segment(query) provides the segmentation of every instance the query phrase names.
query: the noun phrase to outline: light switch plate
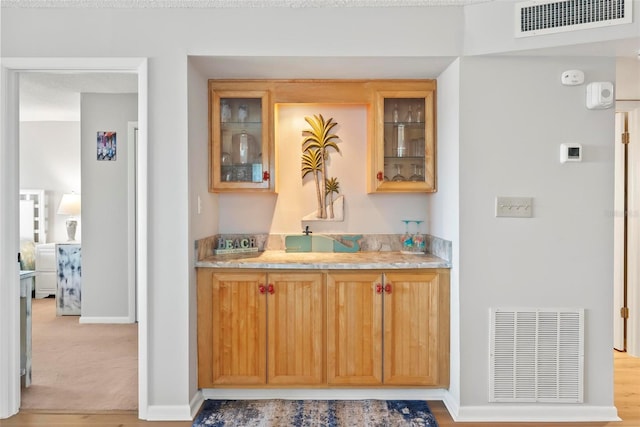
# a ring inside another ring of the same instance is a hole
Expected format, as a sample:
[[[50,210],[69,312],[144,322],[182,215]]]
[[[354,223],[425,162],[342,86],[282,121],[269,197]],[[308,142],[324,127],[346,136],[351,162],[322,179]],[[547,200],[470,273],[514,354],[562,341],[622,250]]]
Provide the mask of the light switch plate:
[[[496,199],[496,217],[515,217],[524,218],[533,216],[532,207],[533,198],[529,197],[502,197],[498,196]]]

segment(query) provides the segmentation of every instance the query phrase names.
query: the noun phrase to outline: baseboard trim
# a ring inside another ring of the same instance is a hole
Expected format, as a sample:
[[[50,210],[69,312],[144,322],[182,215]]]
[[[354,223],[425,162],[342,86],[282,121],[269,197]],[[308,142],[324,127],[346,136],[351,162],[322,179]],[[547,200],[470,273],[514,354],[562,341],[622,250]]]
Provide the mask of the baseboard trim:
[[[191,406],[190,405],[149,405],[147,408],[147,413],[146,420],[151,421],[190,421],[194,419],[191,413]]]
[[[483,406],[459,406],[453,410],[445,403],[452,417],[455,422],[594,422],[621,421],[617,414],[617,409],[613,406],[596,406],[573,404],[545,405],[547,404],[515,405],[503,406],[494,404]]]
[[[130,318],[126,316],[120,317],[104,317],[86,316],[82,316],[78,319],[80,324],[127,324],[134,323]]]
[[[190,404],[191,412],[191,418],[194,419],[200,410],[201,407],[204,402],[205,398],[204,400],[203,394],[201,390],[198,390],[195,394],[191,400]]]
[[[454,397],[454,396],[449,390],[445,390],[443,402],[447,410],[454,420],[455,420],[460,409],[460,404],[458,399]]]
[[[202,389],[202,395],[204,399],[284,399],[300,400],[302,399],[331,400],[347,400],[370,399],[397,400],[397,399],[414,400],[443,400],[446,390],[442,389],[228,389]]]

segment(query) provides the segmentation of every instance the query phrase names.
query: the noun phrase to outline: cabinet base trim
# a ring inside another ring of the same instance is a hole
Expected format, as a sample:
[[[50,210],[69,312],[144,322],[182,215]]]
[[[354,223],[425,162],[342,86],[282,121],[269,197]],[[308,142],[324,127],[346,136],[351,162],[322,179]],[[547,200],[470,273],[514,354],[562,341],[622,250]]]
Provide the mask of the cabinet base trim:
[[[202,389],[202,394],[205,399],[260,399],[325,400],[347,400],[370,399],[393,400],[443,400],[447,389],[401,389],[397,388],[387,389],[338,389],[334,388],[328,389],[304,389],[296,388],[294,389]]]

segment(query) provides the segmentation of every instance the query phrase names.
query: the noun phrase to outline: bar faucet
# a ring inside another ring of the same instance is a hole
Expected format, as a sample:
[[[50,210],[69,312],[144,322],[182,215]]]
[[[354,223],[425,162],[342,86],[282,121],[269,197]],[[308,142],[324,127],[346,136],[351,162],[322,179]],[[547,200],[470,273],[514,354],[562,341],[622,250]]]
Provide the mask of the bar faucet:
[[[303,231],[303,232],[307,237],[310,233],[314,233],[313,232],[309,230],[309,226],[307,225]]]

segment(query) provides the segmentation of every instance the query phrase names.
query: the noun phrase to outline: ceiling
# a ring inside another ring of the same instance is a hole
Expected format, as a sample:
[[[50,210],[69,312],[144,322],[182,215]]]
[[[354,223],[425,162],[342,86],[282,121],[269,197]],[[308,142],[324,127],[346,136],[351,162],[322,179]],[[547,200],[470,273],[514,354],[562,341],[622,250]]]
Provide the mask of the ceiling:
[[[59,8],[76,7],[99,8],[218,8],[249,7],[253,8],[280,7],[302,8],[309,7],[409,7],[440,6],[461,6],[478,3],[483,3],[496,0],[62,0],[2,0],[2,7],[44,7],[48,8],[55,7]]]
[[[83,73],[59,72],[22,72],[20,76],[20,121],[80,121],[80,93],[137,93],[137,75],[132,73],[120,73],[112,72],[108,73],[88,72]]]

